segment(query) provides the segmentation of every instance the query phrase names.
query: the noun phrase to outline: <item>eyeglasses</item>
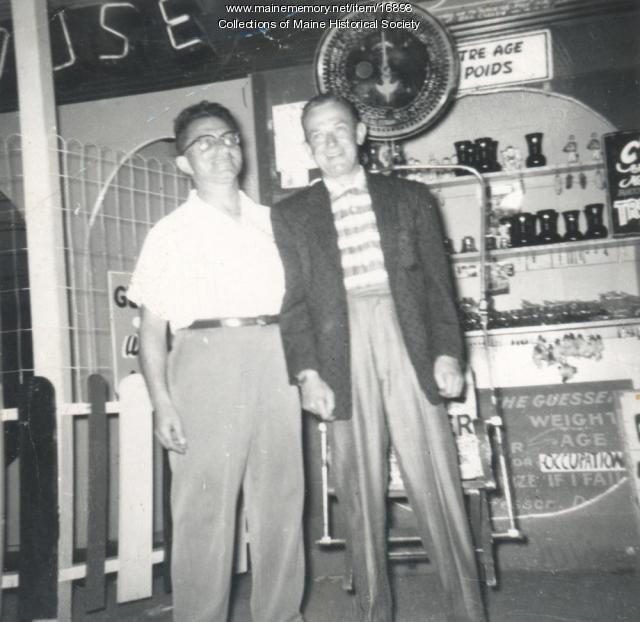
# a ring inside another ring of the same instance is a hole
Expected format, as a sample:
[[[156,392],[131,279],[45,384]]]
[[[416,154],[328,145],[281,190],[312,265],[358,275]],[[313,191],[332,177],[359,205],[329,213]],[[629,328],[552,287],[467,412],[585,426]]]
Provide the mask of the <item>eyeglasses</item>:
[[[223,145],[227,147],[231,147],[238,146],[241,141],[240,133],[233,131],[228,131],[220,135],[207,134],[199,136],[185,146],[182,150],[183,155],[195,144],[200,152],[204,152],[214,148],[217,149]]]

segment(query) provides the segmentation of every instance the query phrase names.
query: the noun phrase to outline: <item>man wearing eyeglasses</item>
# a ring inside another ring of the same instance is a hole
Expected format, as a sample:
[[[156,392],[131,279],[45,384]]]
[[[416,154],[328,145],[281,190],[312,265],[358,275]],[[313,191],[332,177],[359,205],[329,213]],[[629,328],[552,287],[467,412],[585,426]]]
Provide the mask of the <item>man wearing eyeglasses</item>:
[[[331,471],[347,527],[347,547],[353,568],[355,620],[359,622],[392,622],[393,606],[387,569],[386,506],[389,443],[393,444],[420,536],[440,580],[438,593],[424,619],[441,612],[449,622],[481,622],[485,619],[472,541],[464,504],[453,435],[442,400],[459,396],[463,387],[461,368],[463,345],[436,204],[425,185],[391,177],[367,175],[358,162],[358,149],[366,137],[366,128],[351,103],[329,93],[310,100],[303,109],[302,122],[308,147],[322,173],[322,181],[283,201],[272,213],[274,230],[285,268],[287,286],[281,314],[281,327],[290,376],[300,385],[303,408],[327,422],[331,447]]]
[[[160,221],[148,233],[127,295],[141,307],[140,362],[155,411],[155,435],[169,452],[172,475],[171,507],[174,526],[172,564],[174,618],[176,622],[227,622],[239,494],[243,494],[250,536],[252,575],[251,617],[257,622],[299,622],[304,576],[302,533],[303,492],[300,407],[296,391],[288,382],[277,317],[284,291],[284,273],[272,233],[269,209],[253,202],[238,188],[243,162],[239,126],[225,107],[205,101],[185,109],[174,121],[178,168],[192,179],[194,188],[185,203]],[[171,351],[167,350],[167,329],[171,334]]]

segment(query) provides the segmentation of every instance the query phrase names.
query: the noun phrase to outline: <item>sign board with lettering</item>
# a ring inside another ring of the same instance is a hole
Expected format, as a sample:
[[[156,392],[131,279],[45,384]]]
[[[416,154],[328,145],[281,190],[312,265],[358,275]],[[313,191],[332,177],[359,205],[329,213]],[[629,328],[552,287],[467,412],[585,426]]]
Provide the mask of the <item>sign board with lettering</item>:
[[[546,30],[513,35],[479,39],[458,44],[458,51],[461,65],[459,90],[463,90],[502,86],[519,83],[548,81],[553,78],[553,70],[551,46],[551,32]]]
[[[607,188],[608,203],[611,214],[612,232],[614,236],[640,235],[640,130],[626,130],[603,135],[607,177],[608,181]]]
[[[125,2],[91,1],[66,2],[49,11],[49,29],[57,104],[94,100],[135,93],[160,91],[190,85],[245,76],[256,68],[259,63],[299,62],[295,48],[283,45],[284,41],[306,37],[306,31],[280,27],[282,20],[255,13],[252,4],[227,0],[129,0]],[[14,26],[10,20],[3,20],[0,25],[0,111],[16,110],[17,106],[17,74],[13,42]]]
[[[513,472],[516,497],[520,512],[528,515],[563,511],[590,500],[601,492],[601,488],[614,485],[626,475],[622,442],[615,412],[613,390],[631,388],[627,381],[610,381],[506,388],[500,389],[499,409],[504,419],[509,443],[509,455]],[[481,402],[488,412],[487,395],[482,391]]]
[[[129,272],[108,271],[109,307],[112,347],[114,386],[118,386],[121,380],[133,372],[140,372],[138,359],[139,343],[138,339],[139,317],[137,306],[127,299],[127,290],[131,276]]]
[[[504,421],[515,502],[521,528],[527,538],[526,547],[502,547],[503,567],[560,570],[602,567],[619,568],[636,554],[637,534],[634,494],[629,477],[623,439],[624,433],[616,414],[616,391],[632,388],[628,380],[499,388],[498,412]],[[496,497],[492,504],[494,526],[499,529],[506,526],[506,506],[503,498]],[[484,417],[492,414],[488,391],[480,392],[480,410]],[[509,564],[509,555],[519,559]]]

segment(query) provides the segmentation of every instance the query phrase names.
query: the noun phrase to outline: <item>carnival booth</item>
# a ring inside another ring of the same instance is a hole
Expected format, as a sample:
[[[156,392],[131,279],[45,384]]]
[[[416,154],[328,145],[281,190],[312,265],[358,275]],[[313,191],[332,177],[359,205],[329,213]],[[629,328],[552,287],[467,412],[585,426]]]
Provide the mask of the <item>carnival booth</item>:
[[[228,3],[168,0],[128,2],[0,0],[0,348],[4,426],[3,591],[16,595],[22,618],[70,620],[78,581],[83,581],[83,607],[88,613],[105,607],[107,575],[116,575],[118,603],[152,596],[154,566],[163,573],[168,590],[171,530],[167,499],[170,476],[165,457],[153,440],[151,408],[138,367],[138,311],[126,296],[129,279],[148,229],[185,199],[190,183],[173,165],[172,120],[182,108],[206,98],[230,106],[242,124],[246,165],[244,183],[247,194],[269,206],[320,176],[306,152],[299,120],[303,103],[317,92],[335,91],[353,102],[370,129],[361,162],[374,174],[403,176],[427,184],[439,203],[464,330],[469,364],[466,399],[449,405],[479,558],[485,583],[500,590],[501,575],[512,571],[632,573],[639,558],[640,428],[637,421],[640,392],[640,58],[637,37],[640,8],[634,0],[431,1],[386,7],[376,20],[367,5],[335,10],[335,20],[304,13],[270,17],[254,8],[241,19],[229,15]],[[309,416],[304,425],[309,573],[313,578],[350,575],[343,554],[344,529],[333,487],[325,429]],[[392,453],[389,488],[390,552],[408,572],[428,572],[428,556],[415,537],[414,521]],[[250,534],[241,525],[236,565],[238,572],[249,570]]]

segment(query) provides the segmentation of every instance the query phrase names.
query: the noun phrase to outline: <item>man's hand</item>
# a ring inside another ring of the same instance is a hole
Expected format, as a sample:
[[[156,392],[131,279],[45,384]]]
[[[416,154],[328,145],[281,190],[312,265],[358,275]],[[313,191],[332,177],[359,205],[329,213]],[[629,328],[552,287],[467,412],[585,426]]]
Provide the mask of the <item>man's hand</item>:
[[[456,398],[461,395],[464,385],[464,378],[457,358],[447,355],[440,355],[436,360],[434,366],[434,377],[441,396],[447,398]]]
[[[299,383],[301,395],[301,404],[303,409],[312,413],[324,421],[332,421],[336,418],[333,415],[335,404],[335,399],[333,391],[315,370],[306,370],[299,375]]]
[[[167,450],[176,452],[180,454],[185,454],[187,449],[187,442],[182,427],[180,416],[172,404],[167,404],[155,410],[154,414],[155,434],[159,441]]]

